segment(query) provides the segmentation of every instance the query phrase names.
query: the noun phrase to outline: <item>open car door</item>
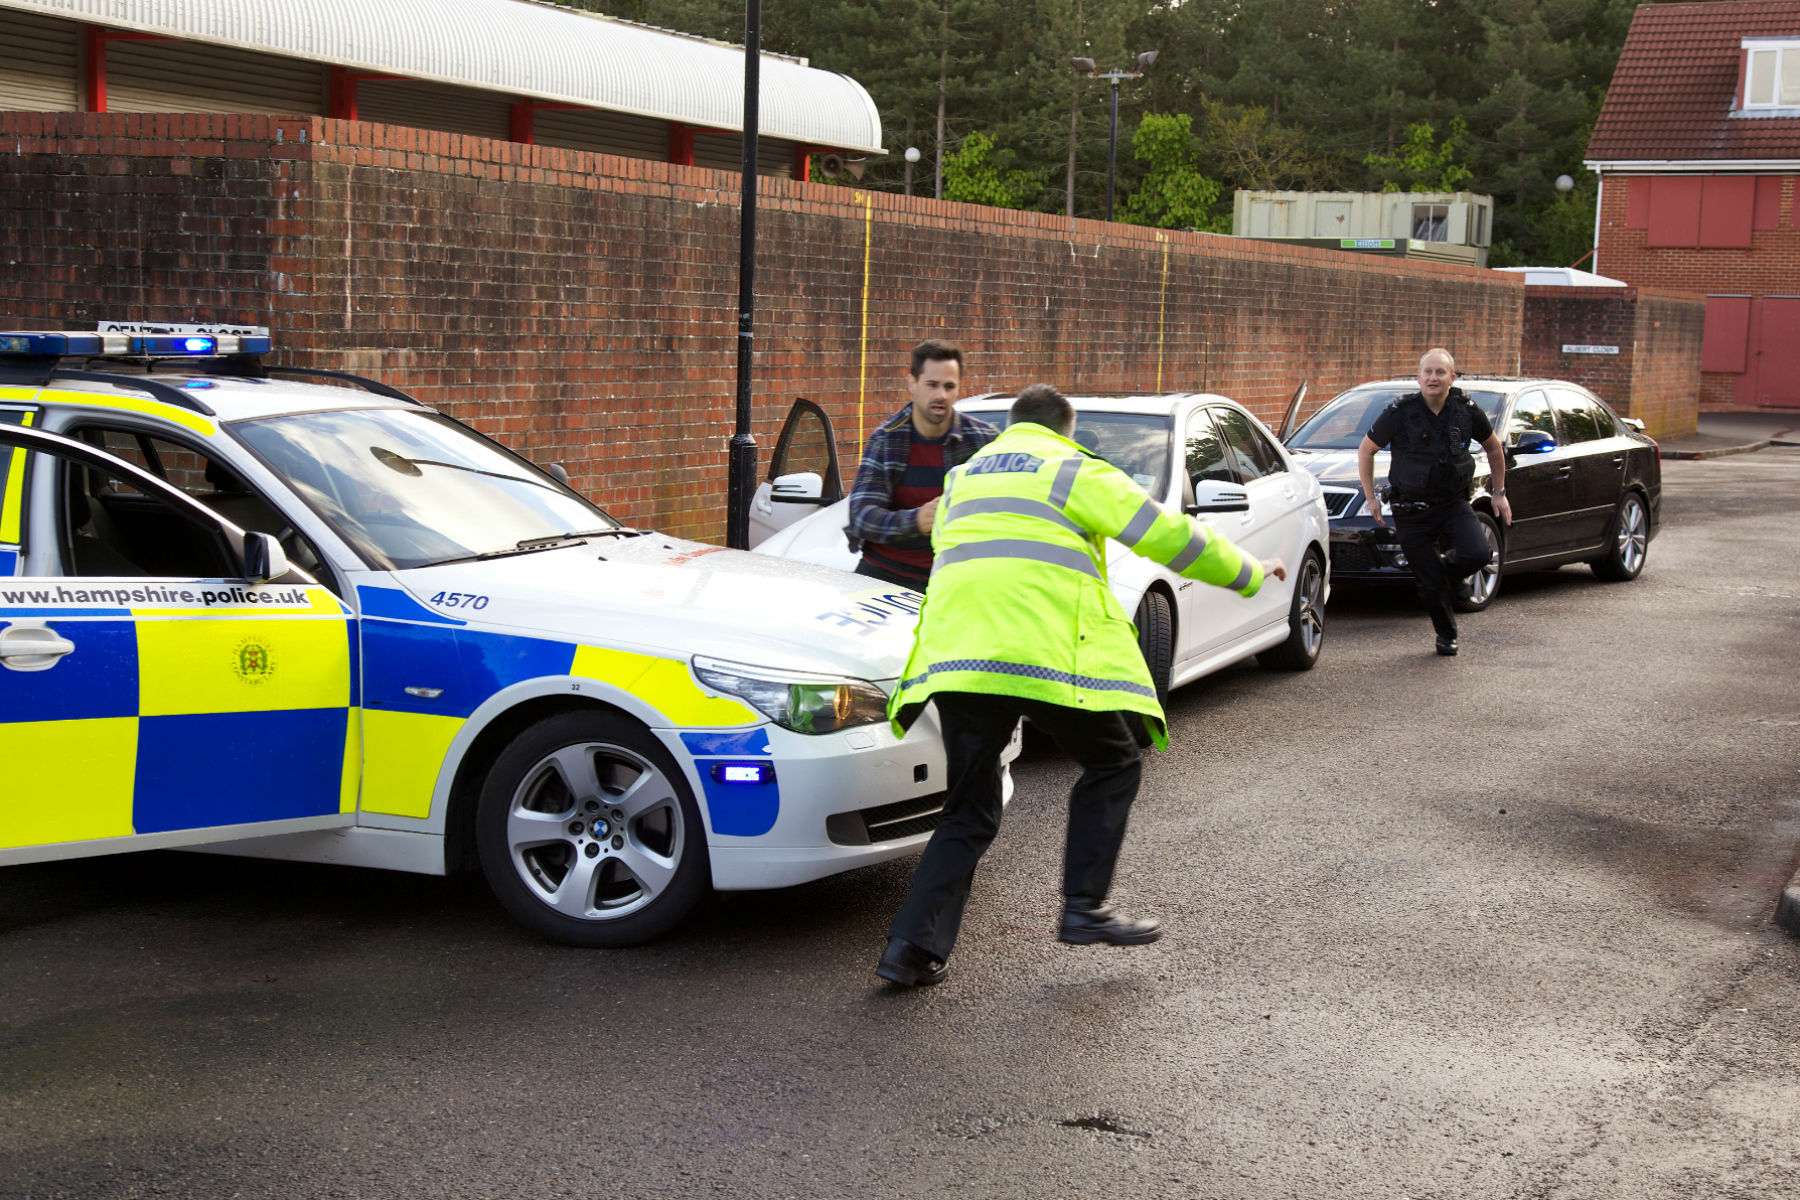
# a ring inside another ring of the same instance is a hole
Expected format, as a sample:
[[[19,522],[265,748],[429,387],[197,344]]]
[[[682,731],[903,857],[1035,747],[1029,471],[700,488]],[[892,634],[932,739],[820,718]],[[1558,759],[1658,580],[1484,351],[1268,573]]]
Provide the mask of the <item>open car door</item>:
[[[1290,398],[1277,434],[1277,440],[1285,444],[1298,424],[1298,415],[1308,391],[1309,381],[1304,379]]]
[[[805,398],[797,398],[789,413],[772,454],[767,478],[757,487],[749,516],[749,546],[754,547],[777,532],[807,516],[844,498],[831,420],[819,405]]]

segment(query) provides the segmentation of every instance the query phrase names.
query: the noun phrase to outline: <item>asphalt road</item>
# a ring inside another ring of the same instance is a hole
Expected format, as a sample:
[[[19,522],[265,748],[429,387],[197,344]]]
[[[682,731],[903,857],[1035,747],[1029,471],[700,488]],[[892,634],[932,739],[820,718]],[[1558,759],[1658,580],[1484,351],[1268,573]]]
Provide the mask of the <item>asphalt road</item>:
[[[1769,923],[1776,896],[1800,858],[1800,698],[1796,685],[1800,448],[1724,458],[1666,464],[1666,527],[1636,584],[1601,585],[1583,568],[1507,581],[1493,609],[1464,619],[1462,657],[1437,659],[1425,618],[1402,597],[1339,593],[1320,667],[1297,677],[1241,667],[1176,696],[1174,750],[1151,764],[1120,873],[1120,901],[1167,918],[1169,936],[1145,949],[1067,948],[1052,941],[1066,765],[1041,752],[1018,763],[1019,796],[978,884],[948,982],[921,994],[881,990],[871,971],[910,868],[902,863],[785,892],[721,897],[662,943],[627,952],[578,952],[537,943],[508,923],[479,883],[162,853],[0,871],[0,1195],[40,1197],[941,1197],[1763,1198],[1800,1193],[1800,942]]]

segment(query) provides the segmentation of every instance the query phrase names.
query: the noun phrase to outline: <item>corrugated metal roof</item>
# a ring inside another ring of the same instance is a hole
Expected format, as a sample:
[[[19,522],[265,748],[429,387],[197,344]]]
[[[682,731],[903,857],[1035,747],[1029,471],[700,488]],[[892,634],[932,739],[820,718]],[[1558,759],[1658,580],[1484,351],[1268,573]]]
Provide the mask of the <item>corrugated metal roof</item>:
[[[528,0],[0,0],[1,7],[323,62],[354,69],[409,76],[522,97],[602,108],[716,129],[742,131],[743,49]],[[763,136],[841,149],[880,153],[880,118],[867,91],[849,76],[808,67],[801,59],[764,54],[760,69],[760,131]]]
[[[1586,153],[1589,163],[1661,161],[1748,161],[1791,160],[1800,156],[1800,117],[1733,117],[1732,107],[1739,74],[1740,40],[1746,36],[1800,37],[1800,0],[1716,0],[1706,3],[1644,5],[1636,10]]]

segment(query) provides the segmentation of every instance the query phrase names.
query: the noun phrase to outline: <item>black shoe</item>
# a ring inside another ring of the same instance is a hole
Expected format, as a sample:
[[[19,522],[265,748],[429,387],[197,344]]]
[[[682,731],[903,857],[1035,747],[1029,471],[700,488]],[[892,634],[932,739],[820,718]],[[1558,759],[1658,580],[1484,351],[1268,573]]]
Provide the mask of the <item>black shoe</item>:
[[[1071,898],[1066,901],[1058,936],[1060,941],[1073,944],[1107,943],[1113,945],[1145,944],[1159,939],[1162,933],[1161,921],[1154,919],[1135,919],[1122,916],[1104,902],[1081,898]]]
[[[947,976],[947,964],[911,943],[896,937],[889,940],[887,947],[876,969],[878,976],[900,986],[907,987],[931,986],[940,982]]]
[[[1458,643],[1456,638],[1439,636],[1436,640],[1436,653],[1441,656],[1456,656],[1458,652]]]

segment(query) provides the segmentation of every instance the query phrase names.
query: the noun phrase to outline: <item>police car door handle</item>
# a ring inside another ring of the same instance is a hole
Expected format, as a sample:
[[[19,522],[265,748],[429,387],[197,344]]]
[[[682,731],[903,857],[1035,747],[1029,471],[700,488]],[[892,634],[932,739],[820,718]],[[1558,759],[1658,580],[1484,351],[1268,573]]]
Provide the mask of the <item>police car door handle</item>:
[[[75,644],[59,635],[42,622],[21,622],[13,623],[0,633],[0,666],[16,671],[39,671],[49,669],[63,657],[75,650]]]

